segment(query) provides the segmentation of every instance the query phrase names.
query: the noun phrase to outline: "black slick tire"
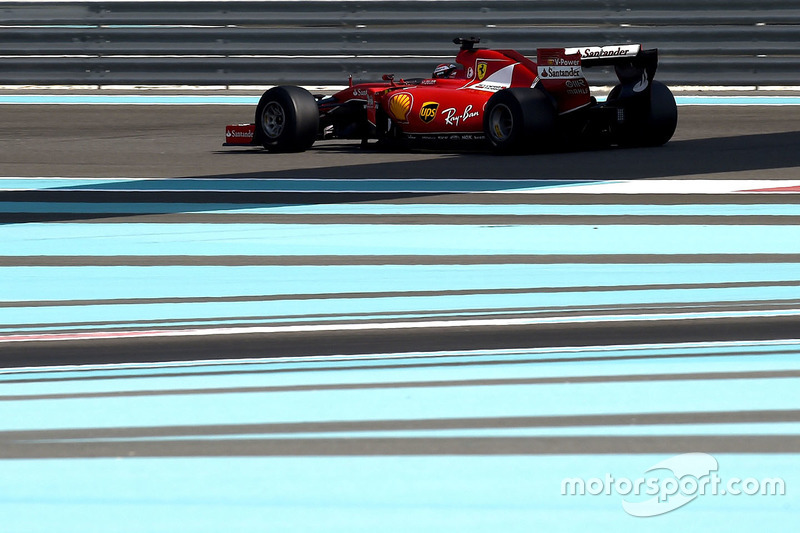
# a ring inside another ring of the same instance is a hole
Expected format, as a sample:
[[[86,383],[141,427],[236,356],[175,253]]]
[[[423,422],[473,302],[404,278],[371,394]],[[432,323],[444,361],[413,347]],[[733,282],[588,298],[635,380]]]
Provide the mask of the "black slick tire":
[[[319,108],[313,95],[303,88],[294,86],[279,86],[268,90],[262,96],[258,104],[255,116],[256,134],[256,141],[262,144],[267,150],[279,152],[303,152],[312,146],[317,137],[319,129]]]
[[[619,105],[623,108],[626,115],[626,125],[618,139],[619,145],[633,147],[651,147],[660,146],[667,143],[673,136],[677,126],[678,112],[675,99],[669,88],[659,81],[652,81],[649,91],[649,101],[640,102],[635,99],[636,97],[630,99],[630,104],[623,104],[623,100],[619,99]],[[613,102],[618,99],[622,91],[621,86],[617,86],[609,93],[608,101]]]
[[[540,89],[524,88],[512,88],[498,91],[490,98],[485,107],[483,124],[484,132],[493,150],[498,153],[514,153],[542,151],[549,148],[555,131],[556,121],[556,111],[554,103],[550,96]]]

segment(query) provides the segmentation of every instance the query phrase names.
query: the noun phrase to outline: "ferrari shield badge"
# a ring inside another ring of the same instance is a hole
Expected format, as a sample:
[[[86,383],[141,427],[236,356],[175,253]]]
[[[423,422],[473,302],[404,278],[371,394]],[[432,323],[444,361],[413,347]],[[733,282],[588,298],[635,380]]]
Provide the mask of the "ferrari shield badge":
[[[478,62],[476,67],[477,69],[477,73],[478,79],[482,81],[486,76],[487,70],[487,63],[483,62]]]

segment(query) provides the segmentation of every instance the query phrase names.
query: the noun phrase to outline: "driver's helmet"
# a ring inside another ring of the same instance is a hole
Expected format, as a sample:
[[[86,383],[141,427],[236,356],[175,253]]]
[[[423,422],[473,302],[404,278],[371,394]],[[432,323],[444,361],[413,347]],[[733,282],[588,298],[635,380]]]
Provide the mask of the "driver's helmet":
[[[433,72],[432,77],[435,78],[451,78],[455,77],[458,67],[455,63],[450,63],[448,64],[441,64],[436,67]]]

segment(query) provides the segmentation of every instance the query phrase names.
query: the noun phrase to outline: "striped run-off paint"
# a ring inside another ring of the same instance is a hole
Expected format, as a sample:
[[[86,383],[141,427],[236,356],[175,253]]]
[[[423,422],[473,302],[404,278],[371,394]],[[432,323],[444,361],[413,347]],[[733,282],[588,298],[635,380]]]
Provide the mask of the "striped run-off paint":
[[[505,531],[576,529],[588,521],[619,530],[641,530],[643,521],[624,512],[623,501],[645,501],[653,495],[623,493],[607,479],[642,479],[653,465],[691,451],[714,455],[722,481],[782,479],[788,494],[703,494],[684,507],[644,523],[649,530],[789,527],[798,508],[790,493],[800,484],[797,455],[800,438],[800,340],[691,342],[570,346],[351,353],[325,356],[41,366],[31,364],[0,369],[0,495],[0,514],[8,531],[217,531],[268,527],[281,531],[426,530]],[[0,180],[0,248],[0,352],[50,341],[49,347],[86,346],[112,339],[210,337],[303,332],[465,330],[478,325],[597,324],[797,316],[800,309],[800,216],[794,196],[800,183],[781,180],[653,180],[604,182],[587,180],[166,180],[8,177]],[[320,191],[340,195],[329,203],[194,202],[189,195],[201,191],[315,194]],[[581,495],[563,494],[566,479],[602,480],[602,491]],[[649,195],[647,202],[604,202],[606,194]],[[188,195],[183,201],[158,201],[159,191]],[[129,201],[128,193],[152,193],[147,201]],[[705,195],[731,197],[731,202],[704,202]],[[657,200],[683,192],[687,202]],[[105,195],[86,203],[86,192]],[[568,190],[569,202],[552,201]]]

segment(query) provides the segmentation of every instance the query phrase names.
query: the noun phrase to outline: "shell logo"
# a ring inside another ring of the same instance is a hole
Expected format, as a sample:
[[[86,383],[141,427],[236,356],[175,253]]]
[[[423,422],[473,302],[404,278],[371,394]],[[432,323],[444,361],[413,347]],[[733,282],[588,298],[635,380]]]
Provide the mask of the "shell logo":
[[[408,116],[413,104],[413,97],[410,93],[402,92],[393,95],[388,102],[388,111],[391,116],[398,121],[404,123],[408,121]]]

